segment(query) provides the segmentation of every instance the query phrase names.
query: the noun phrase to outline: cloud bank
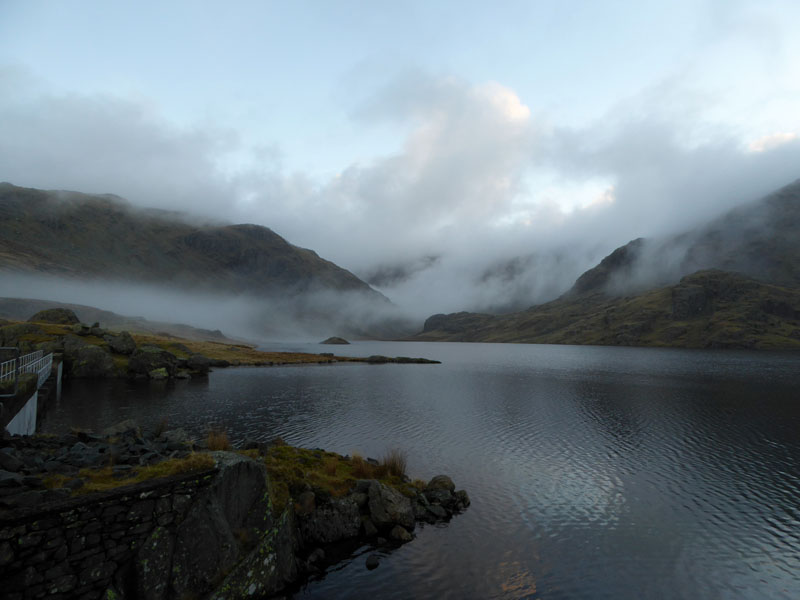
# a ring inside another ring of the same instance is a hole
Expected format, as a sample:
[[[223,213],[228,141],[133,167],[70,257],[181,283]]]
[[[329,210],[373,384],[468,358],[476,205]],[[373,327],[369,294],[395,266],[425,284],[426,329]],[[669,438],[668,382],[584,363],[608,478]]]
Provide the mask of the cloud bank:
[[[0,69],[0,178],[18,185],[121,195],[136,205],[184,211],[233,222],[256,222],[362,276],[375,275],[383,292],[415,318],[458,310],[508,310],[551,299],[567,289],[578,275],[616,247],[636,237],[664,235],[684,230],[800,177],[800,141],[795,131],[773,131],[750,141],[715,123],[705,100],[681,93],[680,83],[665,83],[665,88],[643,91],[590,124],[563,126],[535,109],[535,98],[520,98],[513,90],[496,82],[476,83],[450,76],[411,70],[398,76],[352,111],[352,118],[365,128],[387,123],[400,132],[395,150],[365,163],[354,163],[333,178],[321,179],[313,173],[288,172],[281,164],[280,148],[267,139],[261,147],[246,147],[237,132],[204,123],[188,129],[167,122],[148,99],[90,94],[53,95],[22,71]]]

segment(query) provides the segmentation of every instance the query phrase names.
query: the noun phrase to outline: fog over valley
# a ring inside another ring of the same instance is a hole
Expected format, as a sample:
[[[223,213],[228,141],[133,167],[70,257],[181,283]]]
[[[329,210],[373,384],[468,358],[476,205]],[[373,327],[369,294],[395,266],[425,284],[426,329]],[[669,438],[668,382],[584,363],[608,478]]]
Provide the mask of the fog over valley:
[[[378,32],[364,33],[375,46],[375,59],[366,59],[349,47],[321,62],[337,67],[319,78],[303,102],[291,103],[289,87],[272,88],[293,80],[272,55],[262,59],[275,70],[274,82],[257,75],[236,81],[247,94],[237,101],[220,89],[202,98],[191,91],[207,90],[207,79],[187,75],[183,92],[167,95],[143,66],[151,59],[146,52],[135,65],[119,58],[130,79],[118,86],[95,65],[73,70],[74,82],[54,73],[27,50],[32,43],[7,29],[14,50],[0,66],[0,178],[18,186],[120,196],[135,207],[175,211],[182,219],[209,220],[222,224],[252,223],[268,227],[294,245],[310,249],[366,281],[392,301],[392,315],[418,328],[429,314],[463,310],[502,313],[553,300],[570,289],[577,278],[618,247],[636,238],[663,239],[700,227],[733,208],[766,195],[800,177],[800,125],[796,110],[787,110],[795,93],[797,39],[787,33],[796,6],[779,2],[759,12],[743,4],[687,3],[676,12],[692,19],[695,29],[663,46],[646,47],[657,67],[645,77],[634,63],[621,66],[622,51],[607,47],[582,68],[587,77],[559,81],[535,58],[528,77],[505,66],[495,75],[472,73],[451,55],[440,64],[424,62],[414,49],[405,58],[392,54],[391,36],[380,42]],[[739,65],[751,78],[746,85],[718,68],[730,47],[749,59]],[[230,74],[254,64],[232,47],[224,55],[240,61]],[[590,69],[617,76],[602,86]],[[578,58],[566,52],[562,68],[576,68]],[[623,33],[645,51],[639,31]],[[289,29],[300,25],[302,14],[287,15]],[[167,310],[168,290],[151,308]],[[503,47],[486,51],[504,59]],[[679,250],[659,252],[662,262]],[[154,53],[165,42],[156,33]],[[323,103],[327,113],[310,120]],[[54,15],[39,15],[45,28]],[[666,24],[679,17],[659,13]],[[80,44],[72,49],[76,57],[87,48]],[[204,73],[220,73],[212,62]],[[453,46],[463,48],[467,39],[456,39]],[[74,299],[77,288],[63,288]]]

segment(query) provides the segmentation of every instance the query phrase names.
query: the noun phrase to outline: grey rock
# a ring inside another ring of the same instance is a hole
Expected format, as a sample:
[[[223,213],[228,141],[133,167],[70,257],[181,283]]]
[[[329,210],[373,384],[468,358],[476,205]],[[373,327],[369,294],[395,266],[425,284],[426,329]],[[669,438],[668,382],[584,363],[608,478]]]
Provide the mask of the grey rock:
[[[72,329],[73,333],[79,336],[86,336],[90,335],[91,331],[91,327],[84,324],[78,323],[73,325]]]
[[[20,459],[14,456],[12,448],[4,448],[0,450],[0,469],[12,472],[18,472],[23,468],[24,464]]]
[[[432,504],[436,504],[446,506],[452,505],[455,501],[453,494],[449,491],[444,489],[435,489],[431,490],[425,490],[423,493],[426,499]]]
[[[405,528],[400,525],[395,525],[392,529],[390,533],[391,538],[401,542],[405,542],[412,541],[413,537]]]
[[[8,488],[21,487],[22,483],[23,477],[17,473],[4,470],[0,470],[0,488]]]
[[[378,567],[380,563],[379,558],[377,554],[370,554],[366,560],[366,565],[367,569],[372,570]]]
[[[65,361],[68,365],[68,371],[70,376],[76,378],[110,378],[116,376],[116,369],[112,358],[110,354],[98,346],[88,345],[81,347],[71,356],[71,360],[67,361],[65,353]]]
[[[369,538],[375,537],[378,533],[378,531],[374,524],[367,516],[362,516],[362,521],[364,536]]]
[[[208,358],[201,354],[195,353],[190,356],[187,360],[186,366],[192,373],[201,374],[205,374],[209,372],[212,361]]]
[[[452,493],[455,491],[455,484],[449,476],[445,475],[437,475],[430,480],[426,486],[425,490],[440,490],[438,489],[446,490]]]
[[[153,371],[160,369],[165,369],[169,377],[173,377],[177,372],[178,358],[173,354],[156,346],[144,345],[135,350],[130,356],[128,368],[130,373],[136,375],[147,375]]]
[[[32,490],[28,490],[12,496],[4,497],[1,501],[7,506],[13,508],[29,508],[37,506],[45,500],[45,496],[43,492]]]
[[[122,331],[117,334],[106,334],[104,338],[112,352],[124,355],[131,355],[137,348],[135,341],[128,331]]]
[[[75,312],[70,309],[64,308],[53,308],[39,311],[29,318],[27,322],[39,322],[72,325],[80,322]]]
[[[175,542],[175,537],[161,527],[156,527],[138,551],[136,557],[135,566],[137,589],[137,597],[147,600],[164,600],[167,596],[170,578]]]
[[[433,520],[441,520],[446,519],[450,516],[447,510],[440,505],[436,504],[428,505],[427,512],[430,513],[435,519]]]
[[[361,518],[358,506],[350,497],[341,499],[333,499],[323,506],[317,506],[309,515],[298,518],[298,525],[304,541],[311,544],[323,544],[357,537],[361,529]]]
[[[378,528],[387,528],[397,524],[401,525],[409,530],[414,530],[415,520],[410,500],[399,492],[375,481],[369,488],[369,500],[368,505],[371,519]]]
[[[122,434],[131,433],[138,437],[141,436],[141,431],[139,425],[133,419],[127,419],[106,428],[102,431],[102,435],[106,437],[111,437],[118,436]]]

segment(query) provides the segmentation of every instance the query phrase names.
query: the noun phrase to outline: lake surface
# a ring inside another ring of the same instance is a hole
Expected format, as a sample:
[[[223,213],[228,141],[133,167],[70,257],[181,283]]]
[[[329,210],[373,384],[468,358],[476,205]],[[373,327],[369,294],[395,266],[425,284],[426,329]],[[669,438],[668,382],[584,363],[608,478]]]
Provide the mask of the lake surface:
[[[444,472],[471,495],[472,507],[445,526],[416,528],[417,540],[385,555],[378,570],[368,572],[363,564],[368,548],[296,593],[296,598],[540,598],[544,599],[741,598],[800,598],[800,354],[531,345],[395,343],[367,343],[342,346],[297,345],[278,348],[357,355],[420,356],[442,360],[442,365],[325,365],[217,370],[207,379],[161,384],[126,382],[69,382],[60,405],[47,414],[44,430],[57,431],[72,425],[98,429],[128,417],[153,427],[166,415],[173,426],[186,425],[200,431],[210,423],[224,425],[234,438],[270,439],[279,435],[292,444],[377,457],[393,446],[408,450],[410,476],[425,479]]]

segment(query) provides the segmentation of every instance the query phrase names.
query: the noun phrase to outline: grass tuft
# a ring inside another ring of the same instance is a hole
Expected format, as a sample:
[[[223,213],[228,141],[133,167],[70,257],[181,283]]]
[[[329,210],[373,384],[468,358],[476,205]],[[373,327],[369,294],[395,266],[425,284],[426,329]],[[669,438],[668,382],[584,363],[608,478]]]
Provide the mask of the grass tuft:
[[[214,428],[208,431],[207,444],[209,450],[218,451],[231,450],[231,444],[226,431],[218,428]]]
[[[73,493],[84,494],[97,491],[105,491],[153,479],[167,477],[187,472],[207,470],[213,468],[215,464],[214,459],[207,453],[193,453],[182,459],[169,459],[156,464],[142,467],[134,470],[126,477],[119,477],[114,473],[113,467],[108,466],[97,469],[82,469],[79,473],[79,477],[85,480],[85,484]],[[46,487],[53,489],[65,486],[72,478],[61,474],[46,475],[42,480]]]
[[[389,474],[402,479],[406,476],[407,463],[408,459],[406,451],[398,448],[392,448],[383,457],[382,463],[387,469]]]

